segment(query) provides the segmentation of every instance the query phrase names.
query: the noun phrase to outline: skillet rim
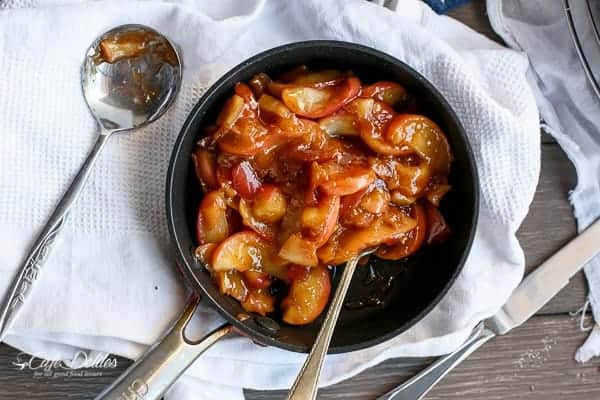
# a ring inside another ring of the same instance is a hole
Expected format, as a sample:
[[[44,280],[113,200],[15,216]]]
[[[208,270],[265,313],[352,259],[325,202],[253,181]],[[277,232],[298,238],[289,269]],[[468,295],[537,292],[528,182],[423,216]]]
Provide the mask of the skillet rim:
[[[462,123],[450,105],[438,90],[421,74],[404,62],[388,54],[370,47],[354,43],[334,40],[310,40],[285,44],[265,50],[243,61],[223,74],[215,83],[210,86],[197,102],[189,113],[174,143],[167,172],[166,187],[166,203],[167,221],[170,238],[176,250],[176,264],[194,291],[201,296],[206,296],[215,309],[243,335],[262,345],[271,346],[295,352],[307,353],[310,349],[288,343],[278,337],[271,336],[241,321],[224,307],[204,286],[196,274],[205,272],[189,264],[184,254],[190,250],[183,248],[178,234],[181,227],[176,226],[173,203],[174,183],[175,177],[174,173],[176,164],[182,162],[189,162],[188,155],[181,153],[181,146],[188,135],[198,134],[189,128],[196,121],[203,110],[211,105],[211,97],[223,86],[228,84],[231,76],[256,63],[261,63],[263,59],[302,49],[317,47],[335,48],[364,53],[369,56],[388,62],[412,77],[417,85],[421,85],[436,100],[455,126],[456,134],[464,147],[468,169],[472,177],[473,209],[470,214],[469,229],[464,249],[451,276],[442,289],[422,311],[384,335],[352,345],[330,346],[328,354],[339,354],[368,348],[389,340],[405,332],[427,316],[439,303],[453,285],[461,272],[472,247],[479,217],[480,193],[479,177],[472,148]]]

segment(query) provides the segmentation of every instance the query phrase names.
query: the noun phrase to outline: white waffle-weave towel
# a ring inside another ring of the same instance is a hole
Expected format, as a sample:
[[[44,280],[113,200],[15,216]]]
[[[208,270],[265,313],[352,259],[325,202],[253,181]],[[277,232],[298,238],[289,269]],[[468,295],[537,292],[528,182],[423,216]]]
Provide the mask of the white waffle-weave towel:
[[[594,93],[578,57],[568,25],[563,0],[488,0],[488,13],[494,29],[511,47],[526,52],[531,62],[531,67],[528,79],[533,88],[544,124],[544,129],[556,139],[576,168],[578,181],[570,196],[579,230],[583,230],[600,217],[600,112],[600,100]],[[584,2],[573,2],[572,12],[575,20],[591,66],[597,69],[600,64],[600,48],[594,38],[591,24],[587,23],[588,17]],[[600,321],[600,256],[596,256],[584,268],[589,288],[588,300],[591,305],[595,321]],[[577,361],[584,362],[600,354],[600,324],[596,323],[588,339],[575,355]]]
[[[69,2],[58,0],[6,1],[0,15],[0,188],[0,291],[2,295],[33,238],[82,162],[96,135],[96,126],[86,107],[79,88],[79,68],[85,50],[97,35],[121,23],[143,23],[164,33],[182,48],[185,68],[183,88],[173,109],[157,122],[133,134],[115,137],[109,142],[73,214],[48,259],[35,290],[6,339],[9,344],[47,358],[70,358],[79,347],[135,358],[159,336],[183,306],[186,294],[168,250],[164,211],[164,179],[172,145],[187,114],[204,89],[228,69],[257,52],[288,42],[311,39],[334,39],[352,41],[375,47],[410,64],[426,77],[444,94],[463,122],[474,150],[481,179],[482,198],[480,222],[472,252],[461,276],[439,306],[409,332],[375,347],[353,353],[328,357],[322,376],[323,385],[343,380],[389,357],[438,355],[452,350],[465,339],[476,322],[496,312],[522,278],[525,258],[514,234],[527,212],[535,190],[540,162],[538,111],[526,80],[527,60],[522,54],[498,45],[450,18],[439,16],[417,0],[404,0],[395,12],[362,0],[285,0],[138,2],[109,1]],[[171,393],[171,399],[241,399],[242,388],[269,389],[289,387],[305,356],[272,348],[262,348],[239,336],[219,343],[198,360]],[[206,332],[223,320],[211,308],[203,308],[196,319],[200,332]]]

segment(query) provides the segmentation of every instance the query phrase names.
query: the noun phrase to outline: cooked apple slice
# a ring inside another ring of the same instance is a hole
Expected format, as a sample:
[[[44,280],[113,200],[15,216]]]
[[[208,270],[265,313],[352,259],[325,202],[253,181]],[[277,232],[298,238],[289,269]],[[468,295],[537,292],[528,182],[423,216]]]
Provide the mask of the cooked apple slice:
[[[360,133],[360,126],[356,116],[344,110],[340,110],[334,114],[319,120],[320,127],[330,136],[358,136]]]
[[[333,138],[323,138],[323,140],[316,140],[312,142],[298,141],[291,141],[283,154],[291,159],[306,162],[316,161],[317,162],[326,162],[335,159],[342,158],[351,154],[357,153],[356,148],[350,143]]]
[[[318,265],[317,250],[315,243],[303,237],[297,233],[292,233],[282,246],[278,254],[282,258],[292,263],[306,266],[315,267]]]
[[[227,130],[232,128],[233,126],[241,116],[244,110],[245,104],[244,100],[240,95],[235,94],[226,102],[218,116],[216,122],[217,126],[222,129]]]
[[[376,178],[375,174],[368,165],[361,163],[351,163],[342,165],[334,161],[320,164],[321,171],[317,171],[320,176],[312,178],[319,183],[319,187],[326,193],[330,195],[343,196],[350,195],[368,187]]]
[[[445,241],[449,238],[451,234],[451,230],[445,219],[437,207],[433,206],[432,204],[426,203],[425,206],[425,210],[427,217],[428,232],[427,233],[427,243],[428,245],[441,243]]]
[[[241,302],[246,300],[248,293],[248,289],[241,273],[236,270],[231,270],[229,271],[214,272],[213,278],[216,282],[219,289],[220,293],[228,295]]]
[[[327,195],[322,197],[315,206],[306,206],[303,210],[300,219],[302,230],[304,235],[314,242],[315,246],[319,247],[326,242],[335,230],[339,215],[340,205],[340,196]]]
[[[276,254],[273,254],[272,258],[262,265],[263,271],[267,273],[272,277],[277,278],[285,282],[289,282],[290,278],[288,268],[289,262],[283,259]]]
[[[235,83],[234,90],[235,94],[243,98],[246,105],[249,110],[247,111],[255,111],[257,107],[257,103],[253,93],[250,87],[246,84],[242,82]],[[255,113],[248,113],[248,115],[255,115]]]
[[[258,104],[261,118],[266,119],[270,121],[278,119],[276,118],[290,119],[294,117],[294,115],[286,105],[276,98],[267,94],[263,94],[259,99]]]
[[[337,265],[347,261],[351,258],[370,248],[376,247],[381,244],[393,244],[400,240],[405,232],[408,232],[416,226],[416,220],[408,216],[392,207],[390,207],[383,217],[375,220],[372,224],[365,228],[359,229],[342,229],[335,232],[327,243],[318,250],[318,256],[320,261],[325,264],[332,265]]]
[[[315,88],[320,88],[340,84],[347,78],[348,74],[335,70],[309,71],[306,66],[302,66],[290,71],[281,76],[278,81],[266,80],[263,79],[269,92],[274,96],[281,98],[283,90],[292,87],[303,86]]]
[[[220,149],[227,153],[240,156],[252,156],[256,154],[260,151],[269,147],[277,137],[270,134],[268,129],[259,119],[252,117],[244,117],[238,119],[233,126],[218,137],[217,144]]]
[[[276,233],[276,227],[272,224],[267,223],[262,221],[257,218],[252,210],[252,203],[249,201],[242,198],[239,202],[238,210],[242,218],[242,223],[247,227],[251,229],[267,240],[274,240]]]
[[[437,207],[439,207],[441,201],[444,196],[450,191],[451,187],[448,183],[434,183],[431,188],[426,191],[425,197],[430,203]]]
[[[390,193],[391,197],[391,202],[396,205],[399,206],[407,206],[413,204],[417,199],[416,197],[412,196],[407,196],[403,194],[403,193],[397,190],[395,190]]]
[[[214,251],[212,259],[212,268],[216,271],[227,271],[235,269],[242,272],[254,269],[262,270],[264,265],[272,263],[275,253],[274,249],[267,241],[263,239],[256,233],[252,231],[243,231],[232,235],[222,242]]]
[[[357,209],[363,197],[367,193],[367,188],[366,188],[349,195],[341,197],[340,208],[340,221],[347,217],[351,214],[353,210]]]
[[[270,293],[268,289],[259,288],[259,289],[252,288],[249,291],[247,296],[245,300],[241,302],[242,307],[249,312],[253,312],[264,316],[268,313],[273,312],[275,308],[275,299]]]
[[[414,203],[411,215],[416,219],[416,226],[411,230],[405,233],[399,242],[391,246],[383,246],[377,250],[376,255],[380,258],[388,260],[399,260],[413,254],[420,249],[428,233],[427,226],[427,217],[424,208],[421,204]]]
[[[324,267],[319,267],[315,268],[311,268],[309,272],[298,279],[292,281],[288,295],[284,298],[281,304],[283,312],[283,321],[291,325],[304,325],[313,322],[323,311],[327,304],[331,290],[331,284],[330,275],[328,269]]]
[[[264,289],[269,287],[272,283],[270,275],[266,272],[262,270],[256,269],[250,269],[242,273],[246,282],[249,287],[257,289]]]
[[[418,159],[413,161],[413,158],[418,158],[418,156],[413,156],[408,158],[390,157],[385,158],[379,157],[369,159],[370,163],[373,170],[379,178],[383,180],[391,191],[397,191],[408,198],[412,198],[418,196],[426,189],[431,178],[432,169],[427,163]]]
[[[243,198],[248,199],[252,199],[261,186],[261,183],[254,169],[249,161],[242,161],[233,167],[232,172],[232,183],[233,187],[239,194]]]
[[[295,74],[281,77],[287,82],[298,85],[309,85],[315,87],[320,87],[336,85],[344,80],[349,75],[337,69],[326,69],[314,71],[309,71],[307,67],[304,70],[298,69]]]
[[[282,99],[288,108],[298,115],[310,118],[321,118],[331,114],[338,110],[353,99],[359,94],[361,86],[360,81],[354,77],[349,77],[345,82],[338,85],[321,88],[315,88],[307,86],[296,86],[283,89],[281,93]]]
[[[394,110],[385,103],[368,98],[360,98],[353,101],[347,108],[349,110],[359,117],[360,129],[360,137],[366,145],[378,154],[396,156],[407,154],[411,151],[409,147],[405,145],[397,145],[386,139],[385,134],[388,126],[396,114]]]
[[[376,179],[369,187],[351,195],[343,197],[340,215],[340,221],[343,226],[350,227],[365,228],[374,222],[373,220],[380,217],[388,209],[390,201],[390,195],[384,182],[380,179]]]
[[[310,71],[300,72],[290,83],[298,85],[310,85],[314,87],[323,87],[335,85],[341,83],[347,76],[347,74],[341,71],[333,69],[325,69],[327,70]]]
[[[216,190],[206,194],[200,204],[197,216],[196,229],[196,237],[199,244],[210,243],[218,243],[224,240],[230,235],[231,231],[228,219],[227,210],[227,206],[225,196],[223,190]]]
[[[214,250],[218,245],[214,243],[207,243],[194,248],[194,258],[204,264],[207,268],[212,269],[210,266],[210,263],[212,259],[212,255]]]
[[[195,169],[196,175],[204,190],[216,190],[219,186],[217,175],[217,168],[216,155],[204,147],[198,146],[192,154],[192,159]]]
[[[403,86],[395,82],[387,81],[380,81],[364,88],[360,96],[369,97],[381,101],[392,107],[399,105],[407,101],[409,97],[407,92]]]
[[[286,213],[287,205],[287,199],[281,190],[276,186],[264,183],[258,191],[254,199],[252,210],[253,214],[257,219],[266,223],[275,223],[281,220]]]
[[[386,135],[388,140],[395,145],[409,147],[427,161],[433,170],[434,174],[440,174],[444,175],[448,174],[452,158],[449,144],[445,136],[437,124],[425,116],[410,114],[400,114],[392,120],[388,127]]]

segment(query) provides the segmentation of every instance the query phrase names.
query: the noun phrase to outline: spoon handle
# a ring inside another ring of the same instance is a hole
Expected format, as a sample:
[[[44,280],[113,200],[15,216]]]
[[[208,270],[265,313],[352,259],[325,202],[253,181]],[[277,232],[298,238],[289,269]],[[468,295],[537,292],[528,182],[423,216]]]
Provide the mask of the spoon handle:
[[[17,272],[0,306],[0,340],[1,342],[8,328],[12,323],[16,315],[28,296],[31,288],[40,274],[41,267],[51,247],[62,227],[72,207],[82,190],[89,176],[93,166],[109,136],[109,134],[103,132],[98,138],[93,148],[69,187],[39,235],[34,242],[24,262]]]
[[[331,340],[337,321],[339,313],[341,309],[355,270],[361,255],[358,255],[349,260],[344,268],[340,281],[330,305],[329,309],[312,348],[293,385],[288,394],[287,400],[312,400],[316,399],[318,388],[318,384],[321,368]]]

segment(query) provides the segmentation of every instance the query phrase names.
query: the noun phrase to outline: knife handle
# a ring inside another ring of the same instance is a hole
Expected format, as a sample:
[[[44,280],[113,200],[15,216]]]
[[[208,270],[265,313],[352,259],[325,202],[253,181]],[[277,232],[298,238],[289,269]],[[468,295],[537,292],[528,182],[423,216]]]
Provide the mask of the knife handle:
[[[446,375],[463,360],[496,335],[482,323],[480,323],[466,342],[453,352],[440,358],[429,366],[407,381],[383,395],[375,400],[420,400]]]

